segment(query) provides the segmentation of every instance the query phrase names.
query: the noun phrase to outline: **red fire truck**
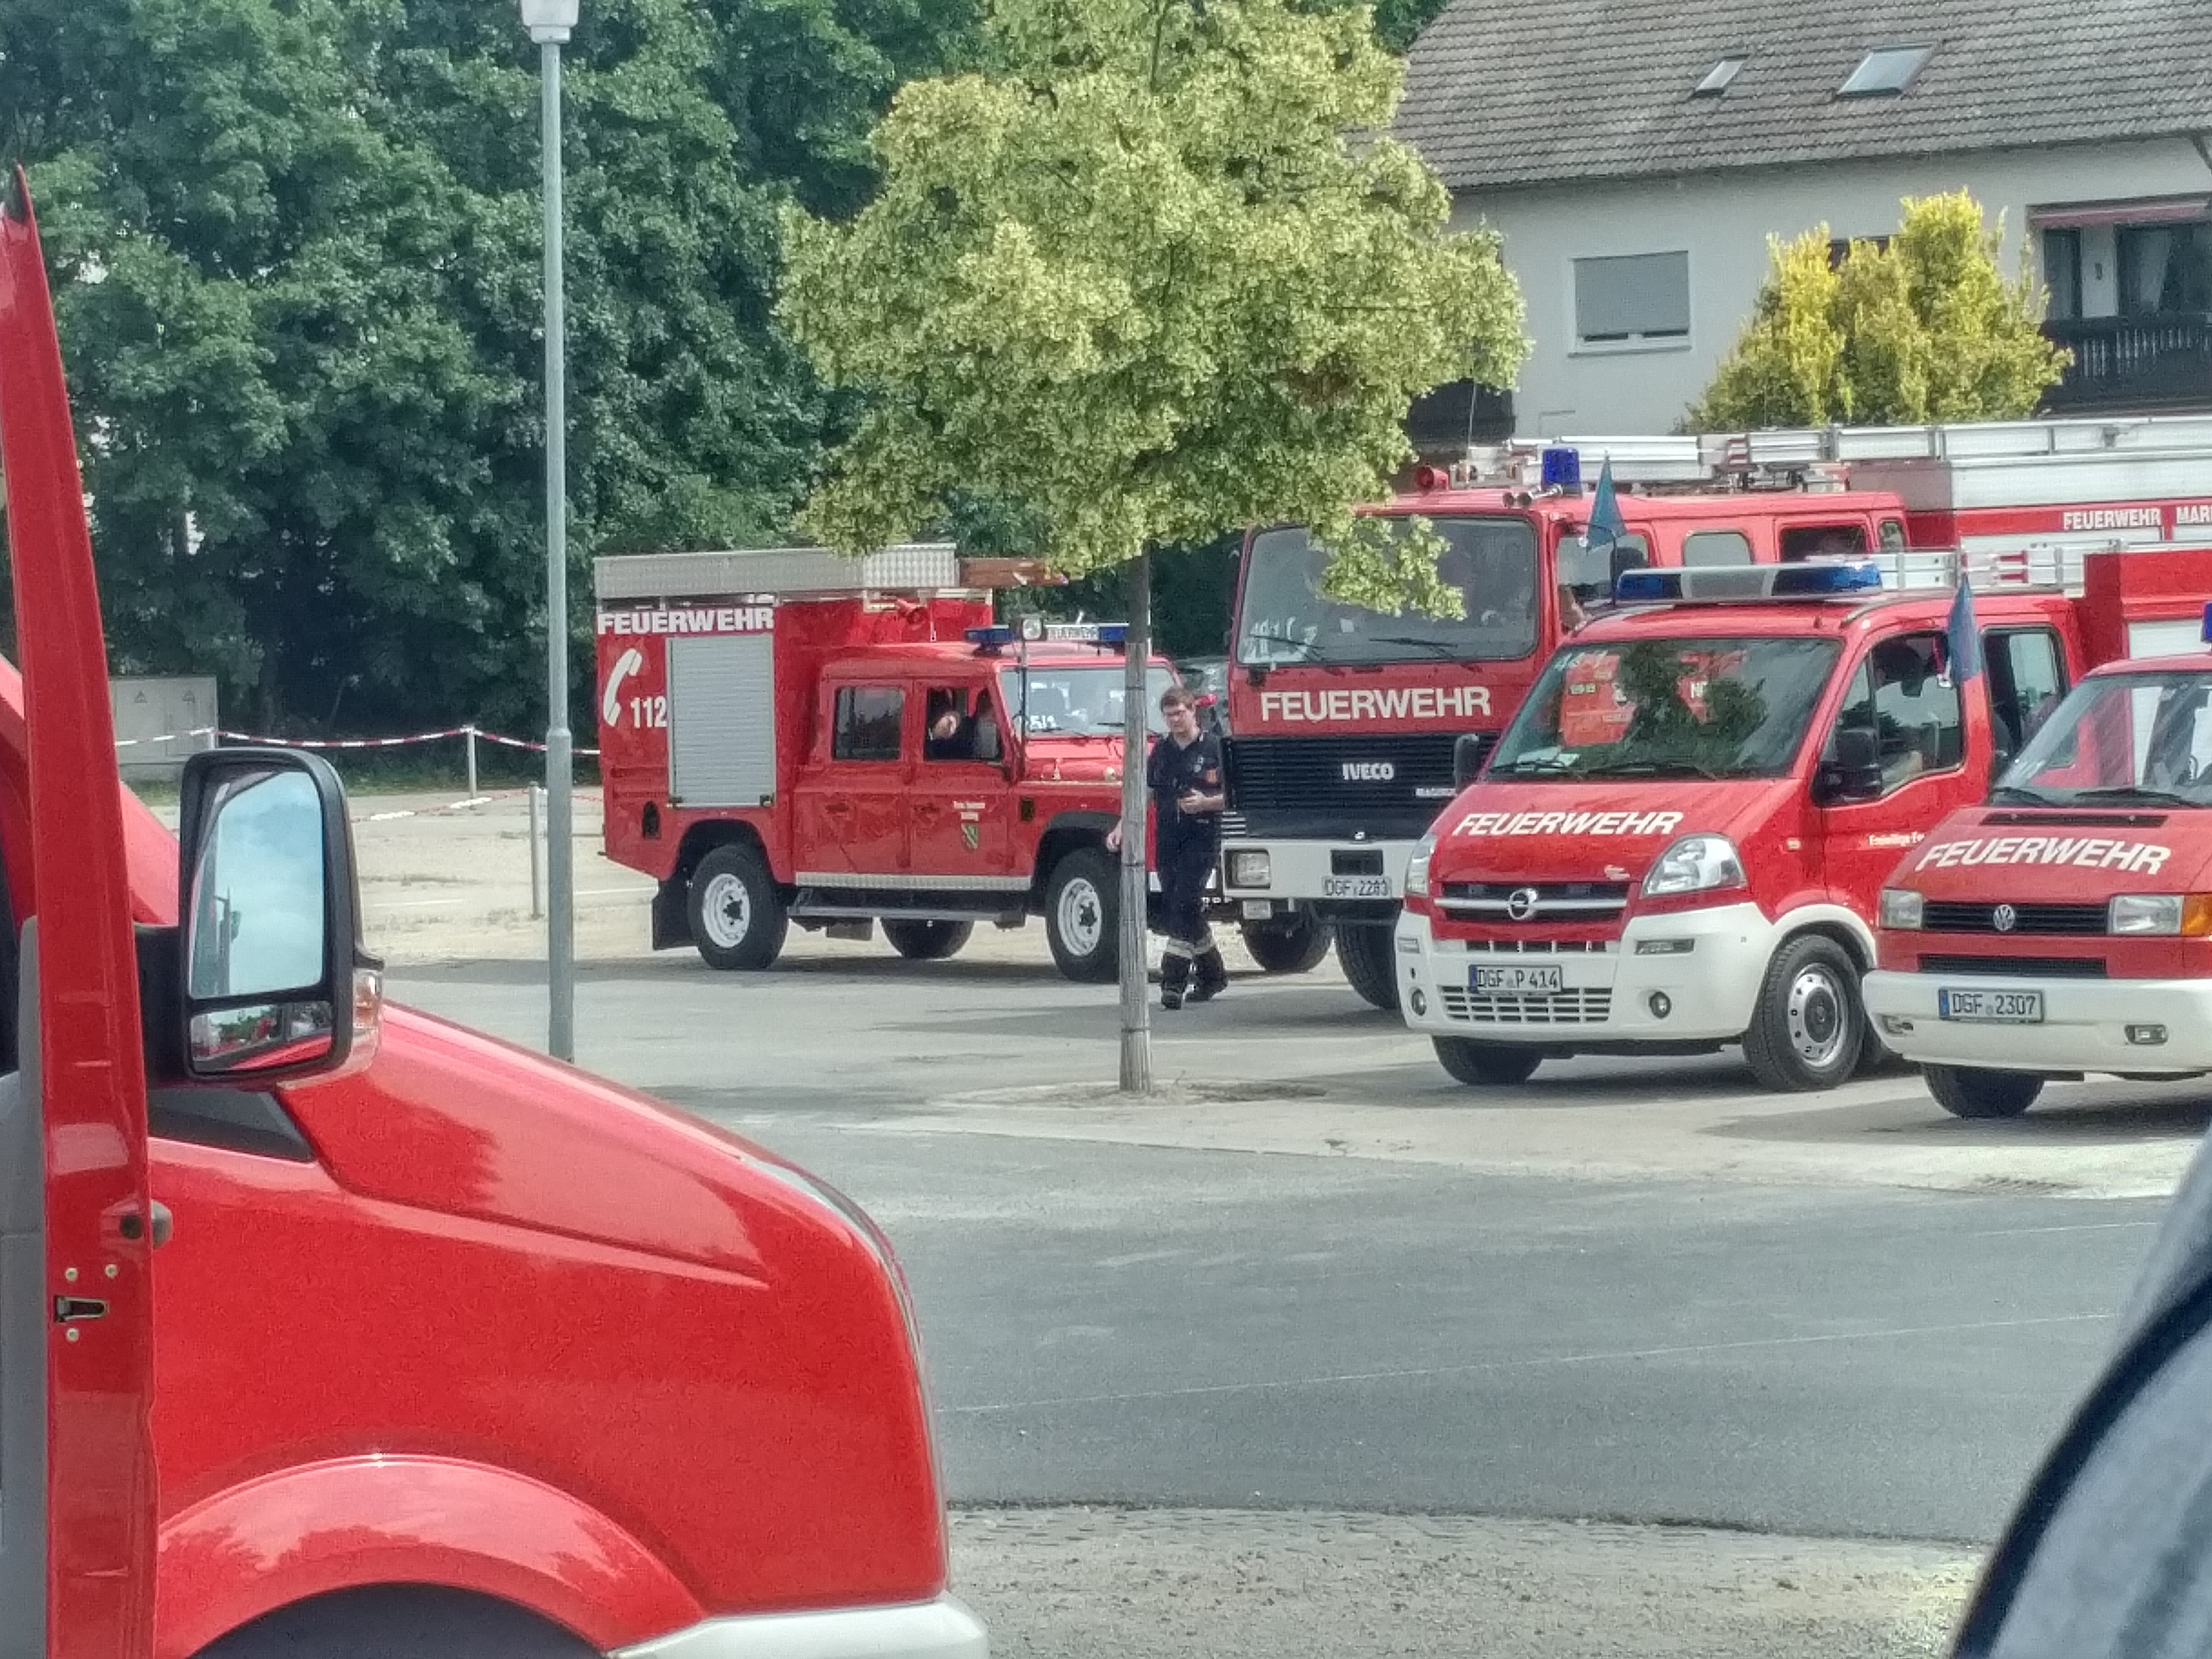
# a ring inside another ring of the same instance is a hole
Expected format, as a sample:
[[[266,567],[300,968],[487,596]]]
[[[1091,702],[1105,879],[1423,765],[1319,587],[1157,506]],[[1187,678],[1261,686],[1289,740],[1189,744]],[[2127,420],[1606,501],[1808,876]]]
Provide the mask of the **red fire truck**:
[[[927,961],[957,952],[980,921],[1012,928],[1041,914],[1055,964],[1071,980],[1110,981],[1119,960],[1117,870],[1104,840],[1119,813],[1125,666],[1117,626],[994,623],[988,591],[1033,574],[1006,562],[961,561],[948,546],[908,546],[850,561],[818,550],[633,555],[597,561],[599,708],[606,855],[660,882],[651,917],[654,949],[690,943],[715,968],[759,969],[775,963],[790,924],[866,939],[878,921],[901,956]],[[1158,730],[1158,698],[1174,676],[1161,659],[1149,670],[1148,720]]]
[[[1620,565],[1720,566],[1923,549],[2016,552],[2031,545],[2057,551],[2073,580],[2089,550],[2200,540],[2212,518],[2212,420],[2178,417],[1648,438],[1563,438],[1552,447],[1612,463],[1629,535],[1616,561],[1582,545],[1588,495],[1530,490],[1542,447],[1524,442],[1480,453],[1451,476],[1425,472],[1419,489],[1374,510],[1431,517],[1452,548],[1446,572],[1467,595],[1465,621],[1379,616],[1328,602],[1318,591],[1323,556],[1297,526],[1258,530],[1246,539],[1237,599],[1228,721],[1231,812],[1224,822],[1223,892],[1241,911],[1256,957],[1288,956],[1322,923],[1334,923],[1340,963],[1357,990],[1379,1007],[1396,1006],[1389,930],[1411,847],[1457,785],[1453,760],[1462,735],[1493,742],[1563,634],[1558,595],[1564,586],[1587,599],[1608,590]],[[1504,475],[1506,488],[1468,486]]]
[[[848,1201],[801,1171],[705,1124],[551,1062],[379,1001],[376,970],[362,955],[343,796],[328,768],[294,752],[219,750],[187,762],[178,843],[119,786],[84,501],[40,248],[20,176],[0,222],[0,440],[22,677],[0,664],[0,1594],[9,1652],[68,1659],[428,1653],[702,1658],[735,1652],[982,1659],[982,1628],[946,1591],[944,1522],[908,1299],[884,1237]]]
[[[1879,898],[1879,969],[1865,979],[1864,1000],[1884,1042],[1922,1066],[1931,1094],[1962,1117],[2008,1117],[2027,1109],[2047,1081],[2106,1073],[2136,1079],[2185,1077],[2212,1071],[2212,659],[2211,552],[2091,558],[2089,594],[2112,660],[2078,685],[1985,797],[1946,817],[1899,863]]]
[[[1621,599],[1651,602],[1598,620],[1556,653],[1475,784],[1455,799],[1413,855],[1395,944],[1404,1017],[1454,1076],[1474,1085],[1523,1081],[1547,1057],[1585,1052],[1698,1052],[1739,1042],[1760,1081],[1777,1091],[1832,1087],[1869,1055],[1856,981],[1872,959],[1875,896],[1897,854],[1949,810],[1981,796],[2000,757],[2013,753],[2086,665],[2076,605],[2056,589],[1990,592],[1978,609],[1990,669],[1978,695],[1963,695],[1945,674],[1948,593],[1883,591],[1881,569],[1869,562],[1735,570],[1644,571],[1622,578]]]

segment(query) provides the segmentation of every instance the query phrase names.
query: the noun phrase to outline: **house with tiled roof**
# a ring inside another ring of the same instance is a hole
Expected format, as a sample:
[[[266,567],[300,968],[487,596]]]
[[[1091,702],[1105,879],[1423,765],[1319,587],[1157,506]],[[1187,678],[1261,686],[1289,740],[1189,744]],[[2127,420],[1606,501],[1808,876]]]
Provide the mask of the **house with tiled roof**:
[[[2212,408],[2212,0],[1454,0],[1415,44],[1396,126],[1454,192],[1455,224],[1494,226],[1524,292],[1534,350],[1511,397],[1510,424],[1523,434],[1668,431],[1705,384],[1753,307],[1772,234],[1792,237],[1824,222],[1838,242],[1893,230],[1902,198],[1964,188],[2004,220],[2007,259],[2031,258],[2049,293],[2046,331],[2075,352],[2075,365],[2049,399],[2054,413]],[[1458,421],[1504,418],[1462,386],[1424,401],[1416,437],[1433,450]]]

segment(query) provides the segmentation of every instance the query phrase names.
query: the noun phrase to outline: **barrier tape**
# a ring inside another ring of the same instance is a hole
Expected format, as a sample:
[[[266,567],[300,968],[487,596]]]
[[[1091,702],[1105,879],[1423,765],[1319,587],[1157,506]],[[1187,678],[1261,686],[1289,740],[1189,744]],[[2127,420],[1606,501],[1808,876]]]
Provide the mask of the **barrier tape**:
[[[213,735],[226,741],[316,750],[352,750],[398,747],[470,736],[472,728],[463,726],[401,737],[343,739],[315,739],[273,737],[213,727],[200,727],[161,736],[115,739],[118,749],[151,744],[168,743]],[[473,734],[480,739],[504,746],[541,753],[547,750],[544,742],[520,738],[477,728]],[[572,750],[574,757],[597,757],[601,752],[596,747],[577,747]]]

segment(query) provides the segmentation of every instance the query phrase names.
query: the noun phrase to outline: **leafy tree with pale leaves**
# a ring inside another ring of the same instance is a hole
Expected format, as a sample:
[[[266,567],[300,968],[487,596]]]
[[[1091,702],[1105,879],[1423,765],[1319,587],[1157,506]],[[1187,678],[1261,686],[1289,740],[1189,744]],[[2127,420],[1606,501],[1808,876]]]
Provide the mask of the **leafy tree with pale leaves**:
[[[1336,546],[1330,590],[1379,609],[1449,605],[1435,569],[1435,540],[1357,532],[1352,506],[1381,496],[1409,449],[1401,428],[1412,398],[1451,378],[1509,385],[1525,352],[1519,295],[1490,235],[1448,234],[1449,194],[1410,149],[1382,135],[1401,91],[1402,66],[1376,42],[1367,9],[1314,14],[1279,0],[999,0],[987,9],[981,69],[904,86],[875,135],[884,184],[865,210],[842,224],[791,216],[779,315],[828,380],[861,389],[865,407],[802,516],[830,544],[856,550],[905,538],[972,498],[1011,504],[1038,527],[1037,554],[1072,575],[1133,561],[1132,684],[1141,664],[1145,556],[1158,544],[1203,542],[1243,523],[1302,520]],[[1141,697],[1130,699],[1123,866],[1124,1087],[1148,1086],[1143,1053]]]
[[[1900,228],[1887,244],[1853,241],[1840,264],[1832,263],[1826,225],[1789,242],[1770,238],[1771,266],[1749,322],[1684,423],[1692,429],[1822,425],[1832,422],[1892,424],[2019,418],[2032,414],[2071,359],[2039,329],[2045,297],[2030,267],[2008,281],[2001,270],[2002,219],[1992,228],[1970,194],[1960,192],[1905,201]]]

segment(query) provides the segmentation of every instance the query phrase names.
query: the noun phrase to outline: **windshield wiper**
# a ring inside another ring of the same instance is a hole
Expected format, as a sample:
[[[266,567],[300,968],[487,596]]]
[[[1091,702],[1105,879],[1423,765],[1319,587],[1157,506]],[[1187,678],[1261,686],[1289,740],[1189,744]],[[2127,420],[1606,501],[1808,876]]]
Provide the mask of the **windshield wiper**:
[[[1404,646],[1425,648],[1439,659],[1454,659],[1459,654],[1454,647],[1437,641],[1413,636],[1367,636],[1371,643]]]
[[[1534,775],[1571,771],[1576,766],[1576,757],[1555,755],[1548,757],[1520,759],[1500,764],[1493,763],[1489,769],[1489,775]]]
[[[1999,785],[1992,787],[1990,796],[1990,804],[2002,804],[2001,798],[2018,804],[2052,807],[2060,804],[2056,799],[2030,787]]]
[[[1285,635],[1266,634],[1252,634],[1246,636],[1246,643],[1270,647],[1279,646],[1291,647],[1304,653],[1308,660],[1326,661],[1328,656],[1312,642]],[[1267,666],[1266,663],[1244,665],[1249,666]]]
[[[1624,762],[1595,769],[1586,775],[1597,776],[1619,776],[1638,775],[1684,777],[1692,776],[1717,781],[1730,775],[1699,763],[1686,761],[1642,760]]]
[[[2075,802],[2093,799],[2112,800],[2140,800],[2187,807],[2201,804],[2175,792],[2136,786],[2114,786],[2089,788],[2074,791],[2070,799]]]

